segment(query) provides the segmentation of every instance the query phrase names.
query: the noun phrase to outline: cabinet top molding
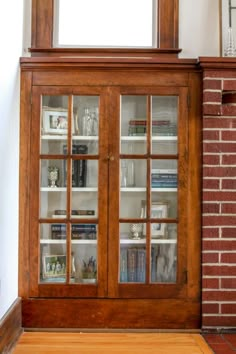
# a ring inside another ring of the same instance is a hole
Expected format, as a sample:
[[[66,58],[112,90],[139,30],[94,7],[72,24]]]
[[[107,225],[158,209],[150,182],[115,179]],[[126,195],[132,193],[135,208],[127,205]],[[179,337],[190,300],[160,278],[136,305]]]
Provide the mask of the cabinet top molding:
[[[29,69],[46,68],[61,67],[69,69],[80,67],[107,68],[129,68],[134,69],[138,68],[153,69],[179,69],[177,70],[196,69],[197,67],[198,59],[190,59],[166,58],[159,58],[150,56],[140,57],[136,56],[130,57],[119,57],[121,56],[113,57],[101,57],[72,56],[68,56],[64,57],[24,57],[20,58],[20,62],[22,69]]]

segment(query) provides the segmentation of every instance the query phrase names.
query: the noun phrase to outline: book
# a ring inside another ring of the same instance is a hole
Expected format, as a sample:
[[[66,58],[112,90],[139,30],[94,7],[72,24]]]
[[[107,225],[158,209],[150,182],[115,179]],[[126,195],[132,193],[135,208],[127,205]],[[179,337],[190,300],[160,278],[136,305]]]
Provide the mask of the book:
[[[127,266],[127,248],[123,247],[120,250],[120,282],[126,282],[128,281]]]
[[[71,215],[79,215],[84,216],[91,215],[95,215],[95,210],[87,209],[80,209],[78,210],[71,210]],[[59,209],[55,210],[53,215],[55,216],[57,215],[61,216],[59,215],[66,215],[67,211],[63,209]]]
[[[71,227],[71,238],[74,239],[96,239],[96,232],[97,234],[96,228],[96,224],[72,224]],[[66,224],[52,224],[51,227],[51,238],[54,239],[66,239]]]
[[[137,268],[136,270],[137,264],[137,255],[136,248],[128,248],[127,253],[127,270],[128,282],[136,282],[137,276]]]
[[[137,248],[137,268],[136,266],[137,272],[136,281],[138,282],[142,282],[144,283],[146,279],[146,250],[143,248]]]
[[[91,240],[95,240],[97,235],[97,229],[96,224],[72,224],[71,229],[71,236],[72,240],[77,240],[84,239]]]
[[[52,224],[51,227],[51,238],[54,239],[66,239],[66,224]]]
[[[87,169],[87,160],[77,159],[76,160],[72,160],[72,187],[85,187],[86,185]],[[88,149],[87,145],[77,145],[73,144],[72,147],[72,153],[73,155],[80,154],[87,154],[88,150]],[[64,186],[66,186],[67,182],[67,162],[68,161],[64,160]],[[63,154],[66,155],[67,153],[67,145],[63,145]]]

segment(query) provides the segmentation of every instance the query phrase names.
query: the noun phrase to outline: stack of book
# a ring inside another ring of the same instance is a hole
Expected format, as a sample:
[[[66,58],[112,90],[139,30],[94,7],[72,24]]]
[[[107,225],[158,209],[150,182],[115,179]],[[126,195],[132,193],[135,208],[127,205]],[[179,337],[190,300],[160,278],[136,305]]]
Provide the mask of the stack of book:
[[[152,188],[177,188],[178,179],[177,176],[177,170],[175,169],[152,169],[151,174],[151,184]]]
[[[75,240],[85,239],[88,240],[92,240],[96,239],[96,235],[97,231],[96,224],[72,224],[71,227],[71,238]],[[51,227],[51,238],[54,239],[66,239],[66,224],[52,224]]]
[[[120,253],[120,282],[145,282],[146,266],[146,252],[145,248],[128,247],[122,247]]]
[[[73,160],[72,163],[72,187],[85,187],[86,185],[87,169],[87,161],[85,160],[80,159],[78,160]],[[87,145],[73,145],[72,148],[72,153],[73,155],[78,154],[86,154],[88,153],[88,149]],[[67,163],[65,159],[64,161],[64,186],[66,186],[67,182]],[[67,153],[67,145],[63,145],[63,154],[66,155]]]
[[[177,125],[169,120],[152,120],[152,135],[155,136],[176,136],[177,134]],[[129,126],[128,135],[133,136],[141,136],[146,134],[147,126],[147,121],[138,119],[136,120],[130,120],[129,122]]]
[[[90,217],[88,218],[95,217],[95,210],[89,209],[79,209],[77,210],[71,210],[71,216],[74,218],[85,218]],[[51,216],[54,218],[66,218],[67,212],[65,209],[56,209],[55,211],[54,209],[54,214]]]

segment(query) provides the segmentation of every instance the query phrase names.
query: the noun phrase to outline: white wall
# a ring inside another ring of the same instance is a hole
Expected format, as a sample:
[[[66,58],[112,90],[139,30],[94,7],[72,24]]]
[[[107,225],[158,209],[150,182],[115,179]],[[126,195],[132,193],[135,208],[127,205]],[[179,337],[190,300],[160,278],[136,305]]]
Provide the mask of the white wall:
[[[22,54],[23,26],[23,0],[7,0],[2,2],[0,14],[0,41],[1,45],[0,66],[0,132],[0,320],[8,309],[18,296],[18,194],[19,162],[18,158],[19,148],[19,66],[19,58]]]
[[[183,49],[179,57],[187,57],[191,58],[202,56],[220,56],[219,45],[220,39],[219,24],[219,0],[179,0],[179,47]]]

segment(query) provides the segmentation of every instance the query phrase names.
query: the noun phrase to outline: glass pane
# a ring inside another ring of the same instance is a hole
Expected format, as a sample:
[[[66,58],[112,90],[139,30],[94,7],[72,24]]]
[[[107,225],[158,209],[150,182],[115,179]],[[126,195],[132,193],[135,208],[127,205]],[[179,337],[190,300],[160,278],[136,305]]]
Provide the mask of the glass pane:
[[[40,218],[46,218],[51,217],[55,214],[55,210],[66,210],[66,189],[64,186],[64,167],[67,161],[59,159],[57,160],[41,160],[41,169],[40,167],[41,175],[40,198]]]
[[[72,224],[71,227],[72,252],[71,261],[71,282],[81,283],[86,284],[95,284],[97,281],[97,224]]]
[[[119,275],[119,279],[120,283],[129,282],[146,282],[146,240],[141,238],[142,236],[142,223],[131,224],[125,223],[120,223],[120,240]]]
[[[151,282],[172,283],[176,283],[177,269],[177,224],[164,224],[162,223],[157,225],[159,225],[159,229],[162,230],[165,235],[166,240],[159,240],[155,238],[159,237],[156,234],[157,224],[151,226],[151,234],[152,238],[151,249]]]
[[[77,169],[78,179],[79,177],[79,182],[72,189],[72,202],[71,206],[72,212],[74,217],[87,217],[91,218],[97,217],[98,203],[98,160],[74,160],[75,167],[75,171]]]
[[[67,0],[55,0],[55,6],[54,46],[71,46],[94,47],[152,47],[154,43],[153,35],[156,31],[157,26],[153,19],[156,19],[156,1],[150,0],[121,0],[117,1],[102,0],[98,1],[88,0],[70,0],[70,7]]]
[[[177,144],[178,106],[178,96],[152,96],[152,153],[159,154],[177,154]]]
[[[68,115],[68,96],[43,96],[42,100],[41,121],[41,154],[63,154],[63,147],[68,145],[67,144]]]
[[[98,154],[99,127],[99,96],[73,96],[73,105],[74,119],[75,129],[73,133],[73,145],[79,146],[84,149],[84,152],[77,151],[73,151],[73,153],[77,153]]]
[[[121,133],[121,145],[120,149],[121,153],[130,154],[142,154],[146,153],[147,148],[146,129],[146,124],[147,120],[146,116],[147,108],[147,97],[145,96],[123,95],[125,96],[121,96],[121,116],[120,121],[121,125],[120,129]]]
[[[66,280],[66,269],[67,265],[66,254],[66,224],[40,224],[40,261],[40,282],[54,282],[52,283],[65,282]]]
[[[146,160],[130,159],[121,159],[120,164],[120,217],[136,218],[141,216],[141,201],[146,199]]]

